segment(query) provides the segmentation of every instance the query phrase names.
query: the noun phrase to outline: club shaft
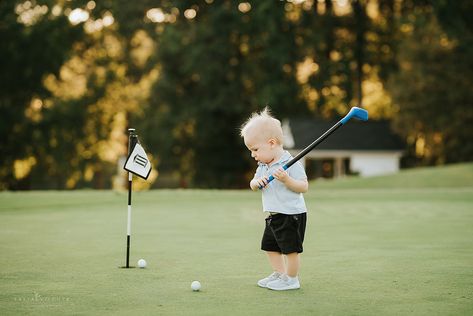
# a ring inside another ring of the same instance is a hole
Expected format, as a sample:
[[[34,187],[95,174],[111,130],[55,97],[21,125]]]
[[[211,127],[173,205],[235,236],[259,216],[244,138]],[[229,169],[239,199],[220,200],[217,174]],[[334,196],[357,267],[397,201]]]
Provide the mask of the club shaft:
[[[283,167],[284,170],[286,170],[295,163],[303,157],[308,153],[314,148],[322,142],[331,134],[341,126],[345,124],[341,121],[339,121],[323,134],[298,154],[286,164]],[[269,184],[273,179],[274,181],[274,177],[272,174],[268,179],[267,184]],[[264,187],[260,186],[259,188],[260,190]]]
[[[287,169],[303,157],[308,153],[314,148],[322,142],[331,134],[341,126],[344,125],[340,122],[338,122],[328,130],[322,135],[309,145],[292,159],[286,164],[284,169]]]

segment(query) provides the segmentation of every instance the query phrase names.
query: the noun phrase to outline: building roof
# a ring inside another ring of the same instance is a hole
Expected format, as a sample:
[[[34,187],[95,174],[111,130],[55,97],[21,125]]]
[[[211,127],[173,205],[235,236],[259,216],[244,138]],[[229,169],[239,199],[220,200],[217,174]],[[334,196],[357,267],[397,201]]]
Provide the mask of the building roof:
[[[363,122],[352,120],[340,127],[335,131],[326,139],[315,148],[318,150],[365,150],[399,151],[404,149],[405,145],[401,138],[391,130],[389,121],[371,121]],[[336,121],[326,121],[310,119],[291,119],[283,123],[285,135],[290,133],[285,141],[285,146],[289,149],[303,149],[319,137],[338,122]]]

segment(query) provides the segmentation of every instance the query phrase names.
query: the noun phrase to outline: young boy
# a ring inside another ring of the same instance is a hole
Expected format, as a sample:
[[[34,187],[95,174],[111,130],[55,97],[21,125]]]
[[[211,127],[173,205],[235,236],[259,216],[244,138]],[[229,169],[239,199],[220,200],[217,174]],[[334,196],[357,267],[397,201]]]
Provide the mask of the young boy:
[[[302,193],[307,192],[308,188],[307,176],[301,163],[298,162],[285,171],[282,167],[293,157],[283,148],[283,133],[280,121],[271,116],[270,111],[266,107],[262,112],[253,114],[241,128],[241,134],[247,147],[258,164],[254,178],[250,181],[250,188],[254,191],[258,191],[262,186],[262,193],[263,211],[268,213],[266,224],[262,239],[261,247],[266,253],[273,270],[272,274],[257,282],[258,286],[274,290],[288,290],[301,288],[298,277],[300,265],[300,255],[303,251],[303,244],[306,222],[306,206]],[[275,180],[268,184],[269,175],[274,175]]]

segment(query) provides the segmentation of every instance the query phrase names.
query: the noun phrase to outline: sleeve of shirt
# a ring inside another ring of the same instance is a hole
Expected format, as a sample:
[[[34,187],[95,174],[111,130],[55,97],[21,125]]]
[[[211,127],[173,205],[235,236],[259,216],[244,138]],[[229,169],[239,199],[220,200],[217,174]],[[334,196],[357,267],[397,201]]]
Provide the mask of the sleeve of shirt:
[[[307,178],[307,174],[306,176],[305,170],[301,162],[299,161],[298,161],[287,170],[290,177],[291,176],[293,179],[298,180],[306,180]]]
[[[263,167],[262,169],[261,165],[258,165],[257,170],[256,168],[255,174],[253,179],[255,179],[259,178],[263,176],[263,171],[262,173]]]

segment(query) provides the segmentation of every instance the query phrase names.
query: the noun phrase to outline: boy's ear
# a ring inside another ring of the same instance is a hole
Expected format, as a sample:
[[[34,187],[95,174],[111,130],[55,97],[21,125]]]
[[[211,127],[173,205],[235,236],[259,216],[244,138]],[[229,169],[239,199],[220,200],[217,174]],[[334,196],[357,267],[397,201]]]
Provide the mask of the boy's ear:
[[[276,145],[277,143],[277,142],[274,138],[270,138],[268,141],[268,143],[272,146]]]

